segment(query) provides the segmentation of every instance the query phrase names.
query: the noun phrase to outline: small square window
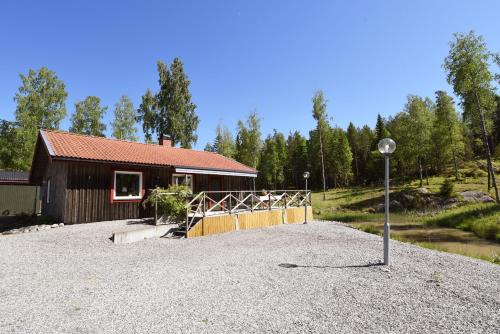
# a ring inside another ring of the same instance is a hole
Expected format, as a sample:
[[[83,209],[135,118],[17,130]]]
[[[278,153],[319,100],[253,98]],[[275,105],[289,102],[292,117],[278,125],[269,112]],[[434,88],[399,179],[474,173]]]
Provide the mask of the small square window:
[[[113,199],[119,200],[142,199],[142,172],[115,171],[114,176],[114,188]]]
[[[184,185],[186,186],[193,191],[193,176],[188,174],[173,174],[172,179],[172,184],[175,185]]]

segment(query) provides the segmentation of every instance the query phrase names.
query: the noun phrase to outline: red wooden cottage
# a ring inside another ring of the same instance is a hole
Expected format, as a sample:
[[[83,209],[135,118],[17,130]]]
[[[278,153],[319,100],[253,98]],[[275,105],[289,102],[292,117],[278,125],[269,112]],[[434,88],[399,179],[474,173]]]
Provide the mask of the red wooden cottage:
[[[67,224],[148,217],[152,215],[150,210],[143,208],[142,203],[148,190],[157,186],[164,187],[173,184],[185,184],[194,191],[247,190],[253,189],[253,180],[257,175],[257,170],[216,153],[172,147],[171,142],[166,136],[160,139],[159,144],[149,144],[82,135],[58,131],[40,131],[37,141],[30,176],[30,183],[41,186],[42,202],[42,215],[49,215]]]

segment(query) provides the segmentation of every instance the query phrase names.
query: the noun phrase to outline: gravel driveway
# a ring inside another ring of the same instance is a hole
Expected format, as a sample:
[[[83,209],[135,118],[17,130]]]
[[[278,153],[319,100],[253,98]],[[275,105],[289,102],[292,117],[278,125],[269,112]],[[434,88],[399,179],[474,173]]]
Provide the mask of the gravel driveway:
[[[0,333],[238,333],[296,333],[373,332],[500,333],[500,266],[458,255],[432,251],[396,241],[392,241],[393,265],[389,268],[377,264],[382,254],[382,238],[330,222],[316,222],[305,225],[286,225],[193,239],[150,239],[133,244],[115,245],[108,239],[113,231],[138,228],[123,222],[108,222],[73,226],[19,235],[0,236]]]

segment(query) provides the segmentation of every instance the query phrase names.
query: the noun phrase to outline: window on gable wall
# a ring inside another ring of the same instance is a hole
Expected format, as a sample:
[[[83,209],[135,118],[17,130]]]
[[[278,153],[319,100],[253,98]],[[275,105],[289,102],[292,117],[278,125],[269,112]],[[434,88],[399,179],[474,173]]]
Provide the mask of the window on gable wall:
[[[114,188],[113,199],[118,200],[123,200],[142,199],[142,172],[116,171],[115,170],[114,177]]]
[[[193,176],[188,174],[173,174],[172,177],[172,185],[184,185],[191,189],[192,192],[193,190]]]

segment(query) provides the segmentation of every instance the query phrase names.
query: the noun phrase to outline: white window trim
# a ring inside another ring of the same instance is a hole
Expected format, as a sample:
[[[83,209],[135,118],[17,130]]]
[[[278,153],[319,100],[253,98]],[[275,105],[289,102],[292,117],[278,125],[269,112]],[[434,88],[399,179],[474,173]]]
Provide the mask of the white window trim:
[[[49,178],[47,179],[46,188],[46,203],[49,204],[50,204],[50,199],[51,183],[51,178]]]
[[[116,200],[133,200],[142,199],[142,192],[143,186],[142,188],[143,182],[143,173],[141,172],[129,171],[114,171],[113,182],[114,182],[113,193],[113,199]],[[126,174],[139,175],[139,195],[137,196],[117,196],[116,193],[117,188],[116,187],[116,175],[118,174]]]
[[[190,186],[191,191],[193,191],[194,183],[193,181],[194,179],[192,174],[177,173],[173,173],[172,176],[172,185],[176,185],[174,183],[174,178],[177,177],[184,177],[186,180],[188,177],[191,178],[191,188]]]

